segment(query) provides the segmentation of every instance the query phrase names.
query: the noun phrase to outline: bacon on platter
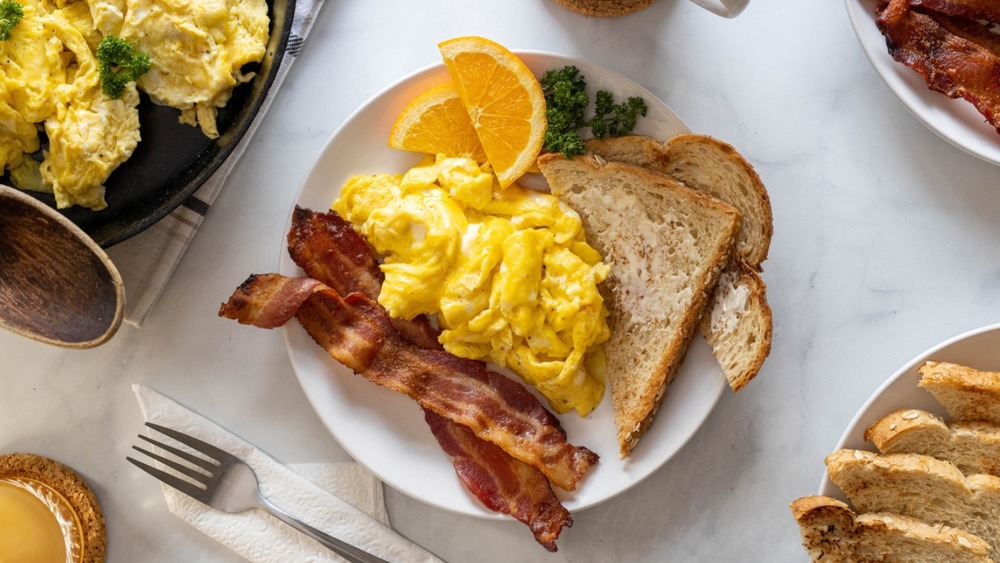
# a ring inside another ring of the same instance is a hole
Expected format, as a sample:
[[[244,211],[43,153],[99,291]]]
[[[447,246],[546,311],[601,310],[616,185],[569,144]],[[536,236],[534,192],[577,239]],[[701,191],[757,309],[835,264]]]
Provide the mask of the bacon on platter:
[[[947,31],[962,38],[973,42],[985,48],[1000,58],[1000,35],[991,31],[989,26],[978,21],[961,17],[951,16],[941,13],[929,12],[933,19]]]
[[[876,22],[881,32],[886,38],[889,53],[895,60],[912,68],[922,75],[930,88],[944,93],[950,97],[967,99],[1000,132],[1000,58],[985,47],[948,31],[931,16],[911,9],[910,0],[880,0]]]
[[[957,16],[969,19],[1000,23],[1000,3],[995,0],[912,0],[911,5],[920,6],[929,10],[952,16]]]

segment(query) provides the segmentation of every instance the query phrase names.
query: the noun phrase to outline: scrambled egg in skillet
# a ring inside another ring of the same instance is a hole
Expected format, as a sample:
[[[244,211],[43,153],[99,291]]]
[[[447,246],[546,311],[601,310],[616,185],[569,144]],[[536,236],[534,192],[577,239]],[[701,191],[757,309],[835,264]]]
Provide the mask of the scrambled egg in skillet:
[[[7,41],[0,41],[0,170],[10,169],[12,178],[21,188],[52,189],[59,208],[81,205],[97,210],[106,207],[103,184],[112,171],[131,155],[139,140],[138,95],[134,84],[130,84],[121,99],[110,99],[101,92],[98,64],[94,53],[102,37],[94,30],[87,2],[66,3],[60,6],[47,0],[21,0],[24,16]],[[37,124],[43,124],[50,145],[43,161],[39,163],[29,156],[41,148]]]
[[[128,40],[151,59],[152,69],[139,79],[139,88],[148,94],[155,103],[181,109],[181,122],[200,126],[204,134],[211,138],[219,137],[216,122],[217,111],[227,103],[235,86],[252,78],[253,74],[243,74],[240,68],[249,63],[261,61],[265,53],[269,22],[266,3],[261,0],[89,0],[95,25],[105,35],[116,35]]]
[[[356,176],[348,181],[332,208],[353,224],[384,259],[382,269],[386,277],[378,300],[392,316],[410,319],[420,314],[436,314],[441,330],[440,342],[454,355],[505,365],[537,388],[549,401],[552,408],[561,413],[574,409],[584,416],[600,402],[604,391],[603,356],[598,345],[609,339],[607,312],[597,286],[610,272],[597,251],[586,243],[579,216],[553,196],[513,186],[501,190],[488,170],[484,170],[472,159],[438,157],[401,175]]]
[[[126,38],[152,59],[152,70],[142,77],[138,85],[157,103],[181,109],[181,122],[199,126],[208,137],[217,138],[216,113],[229,99],[233,87],[253,77],[240,71],[245,64],[260,61],[265,53],[269,22],[265,0],[19,0],[24,16],[6,41],[0,41],[0,175],[6,170],[17,187],[53,192],[59,209],[79,205],[95,210],[105,209],[104,183],[113,171],[131,155],[140,140],[138,112],[139,97],[135,82],[128,84],[121,99],[110,99],[101,92],[96,50],[103,36],[113,34]],[[41,163],[31,156],[43,147],[38,134],[41,126],[49,142]]]

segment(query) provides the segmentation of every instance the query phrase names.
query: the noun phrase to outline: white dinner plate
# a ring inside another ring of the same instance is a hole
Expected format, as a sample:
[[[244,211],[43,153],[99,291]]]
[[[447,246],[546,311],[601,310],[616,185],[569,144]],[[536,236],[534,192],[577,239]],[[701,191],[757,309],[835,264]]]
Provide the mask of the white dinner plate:
[[[392,487],[423,502],[463,514],[489,518],[500,517],[482,506],[459,482],[449,458],[438,445],[424,421],[421,409],[411,399],[377,386],[332,360],[297,323],[289,323],[284,332],[293,369],[318,415],[346,451]],[[697,430],[714,407],[725,385],[725,379],[704,340],[696,338],[676,379],[672,383],[655,422],[628,461],[620,460],[610,399],[607,394],[597,409],[585,419],[571,413],[560,417],[571,443],[584,446],[599,454],[602,460],[586,475],[575,493],[558,492],[569,510],[579,510],[611,498],[641,481],[673,456]],[[296,198],[296,204],[316,210],[327,210],[338,194],[340,186],[354,174],[401,173],[417,163],[421,156],[385,146],[394,121],[406,104],[429,87],[450,81],[444,64],[436,64],[404,78],[373,97],[345,121],[327,143]],[[652,93],[619,74],[581,60],[542,52],[517,52],[537,76],[546,70],[575,64],[586,78],[592,100],[596,89],[612,90],[616,97],[642,96],[650,107],[648,116],[641,119],[635,132],[663,139],[689,131],[682,121]],[[283,251],[279,270],[286,275],[303,275]]]
[[[1000,323],[977,329],[952,338],[926,351],[906,364],[881,385],[860,409],[848,426],[835,449],[843,448],[875,451],[874,447],[867,443],[864,438],[865,430],[884,416],[901,409],[921,409],[943,416],[947,415],[944,409],[930,393],[918,386],[920,379],[917,369],[927,361],[949,362],[987,371],[1000,371]],[[844,494],[824,473],[819,494],[845,500]]]
[[[971,104],[963,99],[950,99],[943,93],[929,89],[923,77],[914,70],[893,60],[888,52],[885,38],[878,29],[875,22],[875,0],[845,0],[849,17],[863,49],[878,74],[909,111],[928,128],[953,145],[985,161],[1000,165],[1000,135]]]

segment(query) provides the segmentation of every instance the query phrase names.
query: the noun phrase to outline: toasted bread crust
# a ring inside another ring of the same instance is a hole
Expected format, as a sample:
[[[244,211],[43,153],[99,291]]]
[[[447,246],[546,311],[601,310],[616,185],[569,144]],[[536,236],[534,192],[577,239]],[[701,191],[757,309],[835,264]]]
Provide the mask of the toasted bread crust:
[[[734,207],[705,193],[689,189],[669,177],[634,166],[586,156],[568,160],[554,153],[540,157],[538,163],[553,192],[580,213],[589,241],[613,267],[606,286],[612,336],[604,348],[608,361],[608,373],[622,458],[628,456],[652,422],[672,378],[676,374],[708,302],[709,295],[729,257],[740,225],[740,214]],[[642,271],[646,277],[631,274]]]
[[[865,439],[871,442],[883,453],[914,453],[930,456],[953,463],[966,475],[979,473],[1000,476],[1000,425],[982,421],[961,421],[946,423],[939,417],[931,413],[916,409],[905,409],[894,412],[879,420],[866,430]]]
[[[902,409],[893,412],[877,421],[866,429],[864,435],[865,440],[873,443],[881,453],[922,453],[924,452],[906,451],[900,450],[901,443],[913,430],[925,429],[926,441],[940,442],[946,439],[950,432],[943,420],[934,414],[918,409]]]
[[[988,372],[952,363],[928,361],[917,370],[922,377],[918,385],[929,391],[946,409],[950,417],[960,420],[980,420],[1000,424],[1000,372]]]

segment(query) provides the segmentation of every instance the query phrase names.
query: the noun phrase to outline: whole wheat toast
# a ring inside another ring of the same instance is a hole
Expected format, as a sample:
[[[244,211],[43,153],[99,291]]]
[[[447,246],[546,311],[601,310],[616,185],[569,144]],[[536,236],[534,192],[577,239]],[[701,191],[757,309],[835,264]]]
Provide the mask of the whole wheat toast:
[[[768,194],[756,171],[731,145],[704,135],[684,134],[672,138],[662,143],[646,136],[627,136],[588,141],[585,146],[589,152],[607,160],[627,163],[670,176],[690,188],[708,193],[736,207],[742,215],[742,222],[732,259],[713,295],[710,311],[702,320],[700,330],[710,345],[732,389],[738,391],[757,375],[770,351],[772,335],[772,313],[766,298],[766,287],[760,276],[761,263],[766,259],[773,231],[773,218]]]
[[[669,384],[679,368],[721,271],[728,262],[740,225],[740,213],[730,205],[707,194],[689,189],[666,176],[622,163],[609,163],[595,157],[577,157],[571,160],[552,153],[539,158],[538,165],[553,192],[581,215],[589,243],[599,250],[612,269],[604,288],[612,336],[604,347],[621,456],[627,457],[650,425]]]
[[[909,517],[888,513],[872,513],[856,514],[843,502],[824,496],[810,496],[797,499],[789,505],[799,526],[803,545],[814,562],[888,563],[918,562],[925,563],[984,563],[994,561],[990,557],[990,544],[978,536],[952,527],[933,525]]]
[[[978,474],[965,476],[953,463],[918,454],[876,454],[865,450],[837,450],[826,459],[827,470],[831,479],[845,494],[852,505],[860,512],[891,512],[915,518],[928,523],[941,524],[964,530],[979,536],[991,544],[992,550],[991,556],[996,559],[1000,549],[1000,477]]]

